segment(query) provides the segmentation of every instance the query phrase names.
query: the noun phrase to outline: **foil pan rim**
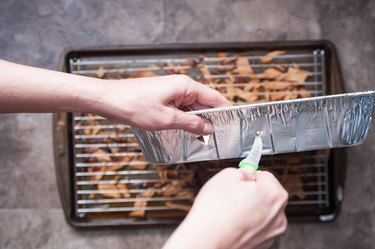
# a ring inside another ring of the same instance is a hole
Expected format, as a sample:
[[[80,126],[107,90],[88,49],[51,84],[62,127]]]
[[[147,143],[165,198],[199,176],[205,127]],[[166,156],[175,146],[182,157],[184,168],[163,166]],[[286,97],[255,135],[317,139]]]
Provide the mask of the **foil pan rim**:
[[[248,154],[255,138],[255,132],[260,132],[264,143],[262,154],[273,154],[295,152],[331,148],[346,147],[362,143],[368,134],[372,119],[372,115],[375,105],[375,91],[362,92],[332,95],[288,101],[281,101],[237,106],[196,111],[190,112],[211,120],[216,130],[206,144],[202,142],[199,135],[193,134],[180,129],[149,131],[134,128],[135,135],[147,160],[152,163],[178,163],[243,157]]]
[[[228,107],[224,107],[205,109],[187,112],[187,113],[192,114],[200,115],[201,114],[207,114],[220,112],[227,111],[234,111],[243,109],[263,107],[279,105],[291,104],[295,104],[319,101],[322,100],[327,100],[339,98],[354,97],[368,96],[375,95],[375,90],[369,90],[367,91],[338,94],[321,96],[305,98],[301,99],[283,100],[279,101],[274,101],[263,103],[248,104],[232,106]]]

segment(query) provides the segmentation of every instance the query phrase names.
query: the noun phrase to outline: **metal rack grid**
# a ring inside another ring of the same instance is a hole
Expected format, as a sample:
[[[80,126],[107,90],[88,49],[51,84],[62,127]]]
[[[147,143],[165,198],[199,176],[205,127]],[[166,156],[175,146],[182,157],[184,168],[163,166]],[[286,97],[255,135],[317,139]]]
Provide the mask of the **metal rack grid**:
[[[176,172],[176,165],[165,166],[166,169],[161,170],[145,161],[138,145],[135,140],[130,128],[125,125],[116,125],[99,116],[83,114],[73,114],[73,134],[75,170],[75,211],[77,216],[84,217],[89,214],[102,213],[122,213],[127,218],[137,218],[130,213],[136,211],[147,211],[138,218],[151,217],[183,217],[192,202],[196,193],[202,184],[214,174],[225,167],[237,165],[239,161],[217,162],[210,162],[189,164],[183,165],[183,169]],[[264,77],[264,70],[273,67],[284,68],[296,65],[301,68],[310,72],[306,82],[292,82],[288,83],[298,87],[303,86],[310,96],[320,96],[326,93],[324,50],[317,49],[310,51],[289,51],[284,54],[273,57],[271,63],[260,63],[259,59],[264,58],[264,51],[258,51],[238,54],[229,52],[226,56],[218,57],[216,53],[201,54],[177,55],[129,56],[125,58],[76,58],[70,60],[70,71],[75,74],[112,79],[118,79],[136,77],[137,73],[146,71],[158,75],[183,73],[222,92],[226,97],[234,97],[228,92],[228,87],[241,88],[247,86],[246,82],[258,77]],[[286,188],[290,195],[288,207],[297,206],[312,206],[323,207],[329,205],[328,151],[321,151],[264,157],[261,163],[264,169],[272,171]],[[253,72],[249,74],[234,73],[234,77],[241,80],[229,85],[223,82],[229,77],[224,68],[233,68],[233,61],[239,58],[246,58]],[[185,196],[179,196],[176,192],[174,196],[163,196],[166,184],[181,181],[189,174],[194,174],[194,179],[189,182],[185,182],[177,192],[184,192]],[[119,184],[127,188],[109,189],[99,186],[115,186]],[[151,188],[154,193],[149,197],[142,197],[142,193],[146,193]],[[171,174],[175,177],[161,179],[161,171],[166,175]],[[291,94],[289,90],[273,91],[279,94]],[[202,65],[210,71],[209,75],[203,75]],[[264,87],[266,83],[258,82],[253,87]],[[262,98],[269,94],[265,91],[257,94]],[[177,205],[166,205],[166,202],[176,202]],[[246,103],[239,99],[236,104]],[[146,202],[146,205],[135,205],[142,202]],[[293,94],[300,94],[298,90]],[[247,95],[254,94],[248,91]],[[138,165],[144,168],[137,169]]]

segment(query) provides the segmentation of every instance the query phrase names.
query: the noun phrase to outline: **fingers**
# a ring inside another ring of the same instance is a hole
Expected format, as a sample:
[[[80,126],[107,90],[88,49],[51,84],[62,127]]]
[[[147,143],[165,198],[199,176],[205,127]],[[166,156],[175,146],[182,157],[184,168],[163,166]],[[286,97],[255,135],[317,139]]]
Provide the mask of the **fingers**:
[[[189,114],[184,112],[177,109],[175,109],[173,115],[173,119],[171,122],[171,126],[170,128],[180,129],[184,129],[189,132],[201,135],[208,135],[213,133],[214,129],[213,125],[207,120],[199,116],[193,114]]]
[[[258,182],[270,182],[280,186],[282,185],[280,183],[273,174],[267,171],[263,171],[259,170],[256,173],[256,177]]]
[[[251,167],[243,167],[238,170],[243,174],[243,179],[246,181],[256,181],[256,174],[255,170]]]
[[[277,195],[278,198],[280,198],[283,207],[284,209],[286,205],[289,197],[288,193],[277,179],[270,172],[264,171],[257,171],[256,174],[257,183],[264,184],[263,188],[269,188],[273,189],[272,193]]]
[[[226,182],[239,181],[243,180],[244,178],[244,176],[238,169],[234,168],[229,167],[231,168],[226,168],[222,170],[214,176],[215,178],[220,179],[221,179]]]
[[[272,208],[276,210],[280,210],[283,212],[288,202],[289,196],[288,192],[287,192],[277,179],[270,173],[266,171],[257,171],[256,177],[257,179],[257,183],[260,184],[262,189],[267,192],[270,198],[269,200],[272,201]]]
[[[199,116],[182,112],[179,108],[186,110],[186,109],[193,110],[208,109],[214,107],[232,106],[232,103],[225,98],[221,93],[193,80],[189,77],[184,75],[172,75],[170,76],[164,76],[165,81],[174,82],[168,86],[169,92],[166,96],[161,98],[161,103],[167,108],[162,110],[161,114],[156,119],[157,121],[155,125],[162,129],[183,129],[190,132],[201,135],[208,135],[213,133],[214,129],[213,125],[210,122]],[[180,84],[176,84],[177,80]]]
[[[219,92],[215,90],[214,90],[209,87],[197,82],[192,80],[195,84],[192,84],[192,90],[194,95],[196,95],[196,103],[197,103],[204,106],[215,107],[223,107],[232,106],[233,104],[228,100]]]
[[[263,242],[263,243],[256,247],[258,249],[267,249],[271,248],[271,247],[274,243],[274,238],[267,240]]]
[[[223,180],[228,182],[232,181],[255,181],[255,171],[251,169],[244,169],[230,168],[226,168],[222,170],[214,177],[225,179]]]
[[[196,110],[201,110],[213,108],[211,107],[213,106],[209,106],[197,103],[194,103],[189,106],[190,107],[189,111]]]

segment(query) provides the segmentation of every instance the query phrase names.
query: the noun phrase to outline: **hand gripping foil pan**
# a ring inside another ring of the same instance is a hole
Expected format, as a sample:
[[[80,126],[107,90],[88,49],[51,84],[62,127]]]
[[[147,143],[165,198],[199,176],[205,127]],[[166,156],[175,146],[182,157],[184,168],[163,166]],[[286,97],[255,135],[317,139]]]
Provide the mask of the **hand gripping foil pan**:
[[[244,157],[249,153],[257,131],[260,131],[263,143],[263,150],[262,154],[267,155],[343,147],[360,144],[366,138],[371,122],[373,110],[375,103],[375,91],[361,92],[293,100],[245,105],[223,108],[217,108],[190,112],[208,119],[213,123],[215,131],[210,137],[208,144],[203,141],[200,136],[181,130],[148,131],[135,129],[135,135],[148,162],[168,164],[209,160],[217,160]]]

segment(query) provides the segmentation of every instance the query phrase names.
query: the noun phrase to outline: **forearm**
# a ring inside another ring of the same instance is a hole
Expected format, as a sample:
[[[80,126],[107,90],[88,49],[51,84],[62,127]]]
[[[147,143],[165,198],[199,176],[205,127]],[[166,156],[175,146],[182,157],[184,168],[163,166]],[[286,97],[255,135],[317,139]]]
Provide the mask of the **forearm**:
[[[193,133],[206,135],[212,133],[213,129],[212,124],[203,118],[196,115],[186,113],[180,110],[188,106],[194,109],[199,109],[215,107],[230,106],[230,102],[218,92],[183,75],[177,75],[154,77],[138,79],[110,80],[104,80],[24,66],[0,60],[0,113],[29,112],[87,112],[94,113],[117,123],[124,123],[142,129],[184,129]]]
[[[162,249],[171,249],[175,248],[184,249],[188,249],[192,248],[199,249],[217,249],[221,248],[218,240],[221,238],[212,230],[212,226],[207,226],[206,221],[203,217],[199,219],[190,213],[170,237]],[[205,227],[211,227],[211,229],[205,229]]]
[[[98,90],[98,85],[100,80],[91,78],[42,69],[25,66],[12,63],[6,61],[0,60],[0,113],[27,112],[56,112],[79,111],[90,111],[90,106],[94,104],[96,100],[95,96]]]

